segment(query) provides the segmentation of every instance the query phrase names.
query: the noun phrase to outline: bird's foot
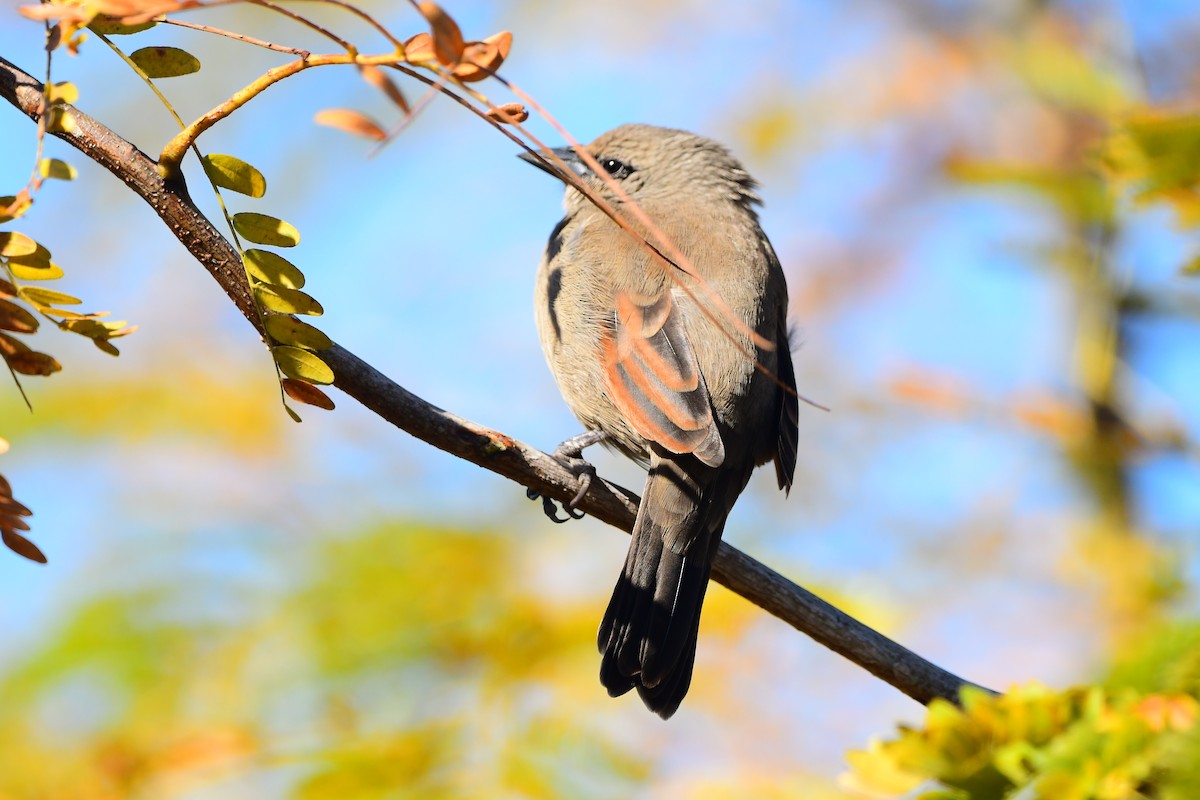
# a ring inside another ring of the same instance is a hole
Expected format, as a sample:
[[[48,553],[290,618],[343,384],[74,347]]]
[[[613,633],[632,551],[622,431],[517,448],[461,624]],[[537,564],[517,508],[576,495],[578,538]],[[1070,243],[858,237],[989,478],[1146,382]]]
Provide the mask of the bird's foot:
[[[565,522],[569,519],[581,519],[585,514],[576,508],[586,494],[596,474],[595,467],[582,458],[582,451],[587,447],[600,442],[606,438],[606,434],[600,431],[586,431],[561,443],[549,456],[575,475],[578,489],[575,495],[570,501],[563,504],[563,510],[567,516],[560,517],[554,500],[533,489],[527,489],[527,497],[532,500],[540,498],[543,504],[543,510],[547,517],[557,523]]]

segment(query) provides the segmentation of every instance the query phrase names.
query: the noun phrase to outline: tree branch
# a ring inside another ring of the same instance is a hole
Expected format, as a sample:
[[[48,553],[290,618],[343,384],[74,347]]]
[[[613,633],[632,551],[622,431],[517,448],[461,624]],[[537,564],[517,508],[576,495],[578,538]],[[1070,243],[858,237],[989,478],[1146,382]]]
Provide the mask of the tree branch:
[[[923,704],[940,697],[958,703],[958,691],[970,683],[931,663],[847,615],[786,578],[729,545],[722,542],[713,569],[713,579]],[[572,499],[576,487],[575,476],[540,450],[438,408],[411,393],[345,349],[336,345],[319,355],[336,372],[335,386],[387,421],[427,443],[560,501]],[[246,318],[257,328],[259,324],[238,252],[192,203],[182,181],[163,180],[153,159],[91,117],[72,107],[76,130],[54,134],[111,172],[150,205],[181,243],[205,267]],[[586,513],[627,532],[631,530],[639,498],[627,489],[596,479],[580,506]],[[35,121],[42,98],[42,84],[0,56],[0,96]]]

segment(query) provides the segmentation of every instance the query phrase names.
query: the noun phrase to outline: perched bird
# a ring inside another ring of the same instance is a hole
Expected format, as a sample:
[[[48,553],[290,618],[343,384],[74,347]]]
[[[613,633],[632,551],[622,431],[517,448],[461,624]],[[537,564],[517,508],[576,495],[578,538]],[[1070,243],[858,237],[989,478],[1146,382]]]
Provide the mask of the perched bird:
[[[690,685],[702,602],[727,516],[755,467],[773,460],[780,489],[790,490],[796,461],[798,404],[786,326],[787,290],[777,256],[759,224],[754,180],[722,144],[682,131],[633,123],[614,128],[585,148],[687,258],[695,272],[724,301],[724,309],[698,281],[676,267],[667,267],[568,182],[563,219],[554,227],[538,271],[535,294],[537,328],[548,363],[565,401],[590,434],[577,438],[576,445],[600,440],[649,468],[625,563],[599,630],[600,680],[614,698],[636,688],[646,706],[665,719],[677,710]],[[575,175],[643,235],[648,235],[615,193],[572,148],[553,151]],[[521,157],[562,179],[547,152]],[[773,346],[757,348],[745,330],[752,330]],[[580,455],[567,442],[558,453],[567,460]]]

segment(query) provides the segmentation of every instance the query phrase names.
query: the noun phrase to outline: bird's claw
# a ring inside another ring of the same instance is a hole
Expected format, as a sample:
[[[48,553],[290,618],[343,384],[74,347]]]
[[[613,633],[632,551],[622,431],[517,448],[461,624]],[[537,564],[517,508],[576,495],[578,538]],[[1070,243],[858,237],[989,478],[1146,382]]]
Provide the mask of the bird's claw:
[[[527,489],[527,497],[532,500],[540,498],[543,504],[543,510],[547,517],[558,524],[573,519],[580,519],[586,514],[577,508],[589,490],[596,472],[595,467],[581,457],[583,449],[604,439],[606,434],[596,431],[589,431],[562,442],[549,456],[576,476],[578,490],[571,500],[561,505],[566,517],[560,517],[554,500],[533,489]]]

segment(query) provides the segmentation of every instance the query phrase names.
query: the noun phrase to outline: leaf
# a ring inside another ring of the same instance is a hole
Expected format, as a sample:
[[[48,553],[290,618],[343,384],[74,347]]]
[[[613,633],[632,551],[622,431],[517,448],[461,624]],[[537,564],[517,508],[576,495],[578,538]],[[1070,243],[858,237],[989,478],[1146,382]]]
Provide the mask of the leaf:
[[[61,106],[54,106],[49,109],[46,126],[48,132],[61,132],[69,134],[73,134],[77,132],[77,124],[73,115]]]
[[[316,355],[306,350],[289,346],[278,346],[272,350],[276,362],[283,373],[290,378],[315,384],[329,384],[333,382],[334,376],[332,369]]]
[[[21,333],[34,333],[38,328],[38,320],[25,309],[7,300],[0,300],[0,329]]]
[[[21,296],[32,304],[44,306],[65,305],[74,305],[81,304],[82,300],[64,293],[38,287],[25,287],[20,290]]]
[[[266,215],[249,212],[244,212],[233,215],[232,219],[235,230],[246,239],[254,243],[282,247],[294,247],[300,242],[300,236],[298,230],[290,224],[279,219]]]
[[[335,410],[335,405],[331,398],[314,385],[305,381],[300,381],[290,378],[284,378],[281,382],[282,389],[289,397],[298,402],[314,406],[326,410]]]
[[[114,357],[119,357],[120,353],[118,348],[107,339],[101,338],[95,338],[91,340],[95,346],[103,352]]]
[[[458,25],[442,8],[435,3],[426,0],[419,3],[418,9],[430,24],[433,41],[433,49],[438,61],[447,67],[457,63],[461,60],[465,45],[463,37]]]
[[[262,197],[266,190],[266,181],[262,173],[250,164],[230,155],[212,154],[203,157],[202,162],[206,173],[212,182],[220,187],[256,198]]]
[[[81,318],[68,318],[59,323],[59,328],[96,340],[103,340],[125,336],[136,330],[137,326],[126,327],[127,321],[120,321],[102,322],[92,316]]]
[[[20,255],[13,255],[8,257],[10,266],[17,264],[38,269],[42,269],[50,267],[51,254],[45,247],[35,242],[35,248],[33,252]]]
[[[5,545],[14,552],[23,557],[39,563],[47,563],[47,557],[33,543],[13,531],[2,529],[0,533],[0,537]]]
[[[429,62],[436,61],[436,56],[434,52],[432,37],[427,33],[422,32],[415,35],[404,43],[405,58],[411,63]]]
[[[243,255],[243,262],[249,274],[253,277],[266,283],[293,289],[301,289],[305,284],[305,278],[302,272],[290,262],[273,252],[257,249],[247,249]]]
[[[505,59],[511,47],[512,36],[510,32],[504,31],[487,38],[481,42],[472,42],[467,45],[462,56],[462,61],[453,68],[453,73],[461,82],[472,82],[482,80],[493,75]]]
[[[365,115],[360,112],[349,109],[326,109],[317,113],[313,118],[316,123],[339,129],[349,133],[375,141],[381,141],[387,138],[386,133],[382,127]]]
[[[323,314],[323,309],[318,301],[302,291],[263,284],[254,287],[255,294],[262,306],[269,310],[285,314],[297,314],[319,316]]]
[[[497,107],[490,108],[484,113],[488,118],[498,123],[505,124],[512,124],[521,123],[527,120],[529,116],[527,109],[519,103],[514,103],[505,104]]]
[[[60,82],[49,86],[46,92],[47,102],[52,104],[58,102],[71,104],[77,102],[79,95],[78,89],[76,85],[70,82]]]
[[[201,66],[198,59],[186,51],[172,47],[147,47],[135,51],[128,56],[149,78],[165,78],[181,76],[197,72]]]
[[[11,355],[23,352],[29,352],[30,348],[22,341],[4,333],[0,333],[0,357],[7,359]]]
[[[36,241],[25,235],[14,231],[0,232],[0,256],[8,258],[17,258],[34,254],[40,246]]]
[[[97,33],[107,35],[128,35],[140,32],[156,26],[156,21],[149,21],[131,25],[123,23],[117,19],[107,15],[98,15],[87,27]]]
[[[9,267],[14,277],[21,280],[53,280],[61,278],[65,273],[55,264],[47,262],[44,266],[32,264],[25,264],[10,260]]]
[[[23,215],[32,203],[27,189],[26,189],[13,196],[0,196],[0,223],[8,222]]]
[[[18,290],[13,284],[4,279],[0,278],[0,297],[12,297],[14,298],[18,296]]]
[[[54,358],[46,354],[34,351],[16,353],[5,357],[6,361],[12,370],[22,375],[35,376],[48,376],[62,369],[61,364]]]
[[[378,66],[368,65],[361,68],[361,74],[366,82],[381,91],[397,106],[406,114],[412,113],[406,99],[394,82]]]
[[[266,316],[264,322],[268,333],[273,339],[281,344],[297,346],[309,350],[319,350],[326,349],[332,346],[332,342],[327,335],[313,326],[287,315],[275,314]]]
[[[1184,265],[1182,269],[1183,274],[1188,275],[1200,275],[1200,255],[1197,255]]]
[[[38,167],[41,177],[68,181],[73,180],[77,177],[77,172],[75,168],[66,162],[58,159],[44,158],[39,163]]]

